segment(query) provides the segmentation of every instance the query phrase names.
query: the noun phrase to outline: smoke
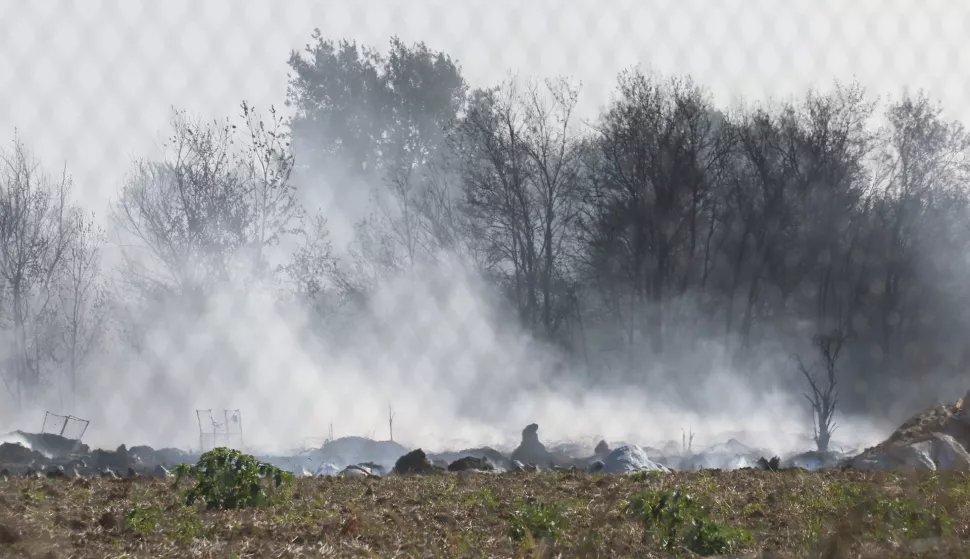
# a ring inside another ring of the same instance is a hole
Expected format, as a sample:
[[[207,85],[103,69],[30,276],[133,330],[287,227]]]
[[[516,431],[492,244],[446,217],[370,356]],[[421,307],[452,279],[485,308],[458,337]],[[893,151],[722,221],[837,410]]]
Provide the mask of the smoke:
[[[713,444],[734,436],[749,445],[781,452],[807,445],[803,438],[810,426],[804,401],[796,394],[774,387],[767,388],[722,364],[723,356],[701,345],[693,360],[712,360],[709,373],[686,386],[668,366],[644,364],[646,382],[600,387],[596,382],[557,368],[561,357],[512,322],[497,315],[476,279],[459,272],[439,270],[431,282],[425,277],[395,279],[384,284],[365,312],[328,339],[310,335],[311,319],[298,309],[280,307],[272,291],[255,292],[244,298],[224,293],[211,298],[199,319],[185,323],[176,315],[151,317],[166,332],[180,332],[179,339],[157,334],[142,353],[124,352],[99,361],[82,390],[75,414],[92,421],[86,439],[91,444],[112,447],[121,443],[198,447],[197,409],[240,409],[246,446],[279,453],[299,445],[304,437],[336,436],[355,435],[381,439],[389,438],[389,412],[393,412],[394,439],[408,446],[441,449],[487,445],[513,447],[523,426],[537,421],[544,441],[598,439],[648,444],[680,439],[682,430],[696,432],[695,445]],[[848,447],[874,441],[879,427],[844,421],[836,439],[847,438]],[[30,431],[31,421],[16,426]]]
[[[136,445],[198,447],[200,429],[210,431],[211,426],[197,420],[196,410],[240,410],[244,445],[265,452],[287,452],[308,437],[355,435],[383,439],[390,437],[408,446],[439,450],[485,445],[514,447],[525,424],[538,423],[543,441],[593,441],[600,439],[658,445],[693,432],[695,448],[736,438],[751,446],[781,452],[806,448],[811,425],[804,399],[792,385],[777,380],[789,354],[768,343],[759,345],[759,370],[736,371],[722,342],[689,332],[667,348],[661,360],[621,360],[622,382],[607,381],[596,371],[607,366],[609,355],[588,355],[589,367],[567,360],[561,351],[531,336],[506,309],[489,286],[460,256],[445,252],[432,264],[381,277],[363,306],[333,310],[321,324],[314,311],[281,297],[282,285],[266,282],[211,292],[198,307],[163,306],[133,318],[136,325],[151,332],[137,347],[128,342],[119,326],[89,366],[72,405],[61,387],[19,414],[5,413],[5,429],[33,430],[47,409],[57,413],[69,412],[92,422],[84,440],[94,446]],[[886,426],[842,418],[839,434],[847,446],[858,446],[884,435]],[[347,209],[343,222],[356,222],[358,209]],[[333,204],[324,210],[332,216],[342,208]],[[121,266],[117,257],[106,265]],[[690,312],[689,299],[680,306]]]
[[[370,296],[358,306],[331,308],[321,323],[316,311],[280,295],[286,286],[270,281],[212,291],[191,306],[162,304],[131,318],[135,326],[150,333],[133,346],[118,325],[103,351],[89,364],[74,403],[69,405],[61,390],[53,390],[34,407],[4,418],[11,427],[29,430],[40,423],[44,409],[65,410],[92,422],[84,440],[95,446],[135,445],[198,447],[200,430],[212,429],[197,420],[196,410],[239,410],[245,446],[263,451],[284,452],[308,437],[355,435],[395,440],[409,446],[438,449],[486,445],[514,447],[525,424],[538,423],[544,441],[608,439],[651,445],[680,440],[683,432],[695,433],[695,448],[734,437],[751,446],[780,452],[807,448],[811,422],[800,382],[790,360],[793,339],[783,335],[756,343],[744,371],[735,366],[723,340],[709,334],[715,329],[703,324],[676,333],[660,358],[651,359],[649,352],[586,355],[586,364],[567,359],[561,350],[531,336],[464,257],[446,251],[433,261],[403,272],[380,275]],[[346,266],[351,228],[366,212],[360,206],[342,204],[334,186],[324,210]],[[861,446],[886,433],[887,425],[864,419],[840,417],[834,445]],[[119,286],[124,284],[123,260],[106,260]],[[689,294],[670,307],[690,316],[695,302]],[[622,370],[622,375],[602,375],[606,368]],[[116,240],[116,254],[129,241]],[[128,307],[118,306],[115,319]]]
[[[798,393],[764,383],[765,371],[733,371],[721,343],[695,340],[657,362],[639,363],[626,382],[607,384],[566,364],[561,353],[531,336],[502,310],[484,282],[454,257],[444,256],[441,264],[386,278],[364,308],[334,314],[327,328],[320,329],[310,311],[280,301],[278,285],[256,285],[243,295],[233,289],[212,295],[191,319],[181,310],[138,317],[156,328],[139,352],[119,343],[91,367],[74,414],[92,421],[85,441],[110,448],[120,443],[197,448],[199,432],[195,409],[240,409],[246,447],[282,453],[309,437],[352,435],[388,439],[392,412],[394,439],[408,446],[439,449],[486,445],[514,447],[525,424],[537,422],[544,441],[605,439],[650,444],[680,439],[683,430],[696,433],[695,448],[735,437],[749,445],[779,451],[807,447],[804,436],[810,428],[805,402]],[[874,440],[875,426],[843,421],[842,432],[853,446]],[[765,368],[773,370],[785,360],[765,354]],[[30,430],[32,420],[17,426]]]

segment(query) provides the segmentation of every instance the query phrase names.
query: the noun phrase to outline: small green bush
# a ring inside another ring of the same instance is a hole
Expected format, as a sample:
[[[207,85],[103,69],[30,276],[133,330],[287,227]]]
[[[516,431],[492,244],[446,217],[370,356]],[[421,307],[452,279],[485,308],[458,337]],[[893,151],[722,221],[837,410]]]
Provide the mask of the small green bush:
[[[708,510],[688,494],[678,491],[658,491],[648,490],[633,497],[624,505],[624,510],[639,520],[643,525],[646,532],[657,537],[664,548],[669,550],[682,546],[701,556],[729,553],[751,542],[751,534],[743,529],[727,526],[710,518]]]
[[[195,486],[186,492],[186,504],[190,506],[199,500],[203,500],[208,508],[234,509],[260,506],[270,503],[272,495],[266,489],[275,490],[277,496],[283,494],[295,476],[273,465],[258,460],[252,456],[233,449],[219,447],[203,454],[195,465],[181,464],[174,469],[176,477],[174,485],[177,491],[181,481],[187,478],[195,480]]]

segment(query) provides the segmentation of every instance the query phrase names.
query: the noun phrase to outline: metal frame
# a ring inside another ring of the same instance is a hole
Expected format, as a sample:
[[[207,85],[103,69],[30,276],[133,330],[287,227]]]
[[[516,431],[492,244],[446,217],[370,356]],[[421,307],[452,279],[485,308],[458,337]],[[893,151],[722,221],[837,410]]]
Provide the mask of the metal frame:
[[[41,431],[41,433],[48,433],[46,429],[49,417],[57,418],[64,421],[57,435],[63,437],[69,423],[74,422],[83,425],[80,433],[75,440],[80,441],[88,428],[90,421],[71,415],[64,415],[54,414],[45,410],[45,415]]]
[[[223,410],[223,423],[217,422],[212,409],[197,409],[196,412],[200,435],[200,450],[204,452],[208,450],[206,442],[207,438],[211,439],[212,449],[220,445],[220,437],[224,437],[225,447],[233,447],[233,438],[238,437],[240,450],[244,447],[243,430],[241,410],[237,409],[231,410]],[[207,431],[202,420],[204,416],[211,425],[211,430]],[[237,425],[238,429],[232,430],[228,427],[233,424]]]

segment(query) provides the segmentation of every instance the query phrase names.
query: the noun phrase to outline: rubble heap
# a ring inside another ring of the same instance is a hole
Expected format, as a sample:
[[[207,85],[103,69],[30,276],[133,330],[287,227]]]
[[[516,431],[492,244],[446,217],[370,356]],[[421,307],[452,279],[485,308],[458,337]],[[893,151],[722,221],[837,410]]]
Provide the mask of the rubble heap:
[[[953,470],[966,471],[970,469],[970,417],[970,390],[965,396],[953,404],[942,404],[926,410],[916,415],[899,427],[888,439],[853,458],[846,464],[853,468],[867,470],[909,470],[922,471]]]
[[[553,455],[548,451],[543,443],[538,439],[538,426],[535,422],[525,427],[522,432],[521,442],[511,455],[511,460],[526,464],[532,464],[544,467],[549,467],[553,461]]]

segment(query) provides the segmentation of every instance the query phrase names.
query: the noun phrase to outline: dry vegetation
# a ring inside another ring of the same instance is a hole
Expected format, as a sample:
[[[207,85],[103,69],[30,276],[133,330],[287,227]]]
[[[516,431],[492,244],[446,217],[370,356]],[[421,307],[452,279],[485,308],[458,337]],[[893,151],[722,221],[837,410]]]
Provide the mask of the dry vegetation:
[[[664,548],[664,530],[633,510],[639,497],[654,498],[666,490],[680,490],[706,506],[717,530],[726,530],[741,543],[731,556],[755,556],[765,550],[780,552],[781,557],[966,557],[965,544],[970,537],[970,476],[963,474],[907,476],[896,474],[851,471],[807,472],[712,472],[616,477],[567,472],[538,474],[463,474],[431,477],[343,478],[297,479],[275,503],[261,508],[224,511],[185,506],[184,495],[174,491],[170,481],[143,478],[134,480],[13,478],[0,483],[0,556],[9,557],[643,557],[694,556],[678,535]],[[692,513],[681,513],[688,524]]]

